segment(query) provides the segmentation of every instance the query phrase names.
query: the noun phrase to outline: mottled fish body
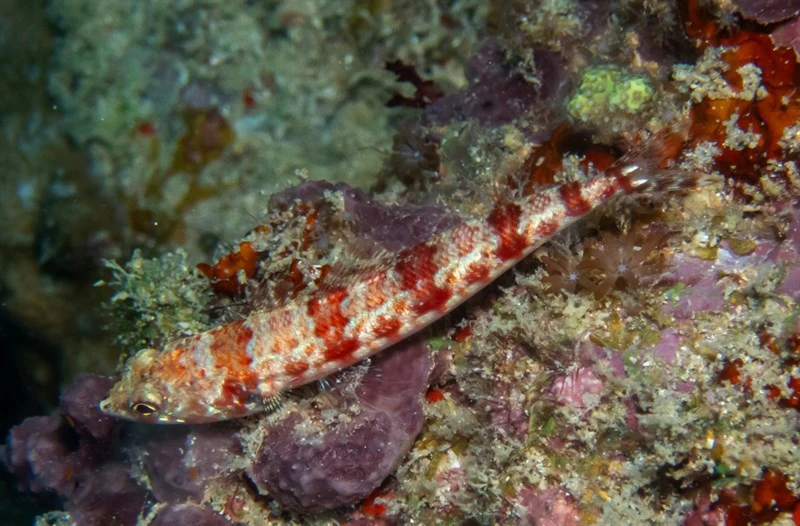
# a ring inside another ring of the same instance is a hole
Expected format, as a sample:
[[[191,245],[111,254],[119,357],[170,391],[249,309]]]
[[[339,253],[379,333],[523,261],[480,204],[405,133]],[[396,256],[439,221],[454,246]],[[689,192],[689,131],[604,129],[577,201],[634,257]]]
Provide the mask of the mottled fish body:
[[[414,334],[457,307],[563,229],[620,194],[644,191],[653,186],[635,165],[612,169],[586,182],[572,182],[544,189],[520,200],[498,202],[485,218],[467,221],[375,262],[345,286],[323,286],[311,295],[268,310],[257,311],[245,318],[169,344],[163,349],[145,349],[129,359],[118,381],[100,407],[104,412],[135,421],[157,423],[200,423],[238,418],[264,411],[273,397],[285,391],[325,377],[377,353]]]

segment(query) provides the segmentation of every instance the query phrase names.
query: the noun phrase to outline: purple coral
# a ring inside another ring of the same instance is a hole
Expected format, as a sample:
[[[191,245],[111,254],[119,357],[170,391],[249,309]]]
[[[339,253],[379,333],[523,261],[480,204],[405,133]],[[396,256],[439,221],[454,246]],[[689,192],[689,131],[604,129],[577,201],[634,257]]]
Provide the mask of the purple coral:
[[[734,3],[743,17],[765,24],[779,22],[792,17],[800,13],[800,3],[796,0],[734,0]]]
[[[81,525],[99,525],[116,524],[121,525],[134,524],[144,504],[145,493],[143,489],[134,482],[130,475],[130,466],[122,462],[113,462],[101,466],[93,471],[84,473],[82,477],[82,483],[75,492],[71,494],[67,502],[67,509],[75,523]]]
[[[97,404],[106,395],[111,383],[109,378],[87,375],[77,379],[75,384],[63,394],[60,410],[49,416],[28,418],[9,433],[5,462],[9,471],[17,477],[19,487],[30,492],[54,494],[63,499],[74,521],[80,525],[122,524],[134,524],[144,502],[145,492],[131,478],[129,468],[119,456],[117,435],[119,424],[99,411]]]
[[[34,493],[55,495],[62,499],[74,523],[82,525],[133,525],[144,508],[147,491],[134,480],[131,460],[122,453],[127,446],[135,455],[145,450],[144,466],[152,487],[152,495],[160,502],[179,502],[188,498],[200,499],[207,483],[228,474],[227,464],[236,454],[235,428],[229,425],[197,427],[154,428],[147,426],[129,426],[100,412],[97,405],[106,395],[111,385],[110,378],[86,375],[77,379],[74,385],[64,392],[58,412],[51,415],[27,419],[10,432],[4,461],[9,471],[16,476],[20,489]],[[152,524],[226,524],[225,519],[203,508],[179,505],[162,510]]]
[[[227,519],[204,506],[190,502],[181,504],[174,504],[162,509],[150,524],[150,526],[181,526],[190,524],[196,526],[224,526],[232,524]]]
[[[536,84],[529,82],[525,76],[510,66],[499,43],[489,39],[483,45],[480,51],[468,64],[465,72],[470,84],[468,88],[457,93],[441,98],[426,108],[426,115],[437,123],[445,123],[454,120],[475,119],[488,126],[497,126],[511,122],[527,112],[539,101],[547,100],[554,108],[558,105],[558,101],[566,95],[568,87],[564,61],[560,56],[550,51],[539,51],[535,54],[538,77],[546,81]]]
[[[139,428],[141,435],[147,435],[136,442],[143,442],[143,447],[136,449],[134,453],[142,455],[144,467],[149,478],[153,495],[161,502],[179,502],[189,499],[200,500],[209,484],[213,482],[231,476],[238,466],[242,450],[241,445],[236,437],[238,426],[227,423],[222,424],[186,427],[177,427]]]
[[[550,488],[537,492],[531,489],[524,489],[519,495],[518,513],[521,525],[549,526],[575,526],[581,523],[577,507],[569,494],[561,488]]]
[[[302,414],[292,413],[274,426],[270,426],[256,460],[246,472],[258,488],[278,500],[284,508],[305,512],[316,512],[358,502],[375,490],[403,459],[422,427],[423,419],[422,403],[432,365],[427,349],[424,345],[418,343],[404,345],[377,357],[354,394],[360,405],[360,412],[350,420],[310,432],[304,430]]]
[[[562,404],[580,408],[585,408],[596,405],[599,400],[599,395],[604,391],[604,383],[602,379],[593,372],[591,368],[581,368],[573,373],[556,378],[551,387],[551,393],[557,402]]]
[[[800,18],[796,18],[789,21],[775,29],[772,34],[772,38],[776,45],[780,46],[793,48],[796,53],[800,54]]]
[[[270,210],[279,210],[289,208],[296,200],[315,207],[325,199],[326,193],[340,193],[343,197],[345,214],[350,221],[349,227],[361,240],[375,242],[382,248],[388,250],[398,250],[425,240],[434,234],[457,224],[458,220],[454,214],[441,206],[385,205],[374,200],[361,190],[353,188],[343,183],[333,184],[322,181],[307,181],[297,186],[280,192],[272,196],[269,203]]]

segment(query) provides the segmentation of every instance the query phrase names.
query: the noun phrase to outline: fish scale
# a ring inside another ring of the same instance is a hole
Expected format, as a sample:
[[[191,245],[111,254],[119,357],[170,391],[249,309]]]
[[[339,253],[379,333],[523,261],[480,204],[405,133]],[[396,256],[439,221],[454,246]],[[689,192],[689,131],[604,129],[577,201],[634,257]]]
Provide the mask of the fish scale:
[[[498,201],[485,218],[466,221],[376,262],[346,285],[325,285],[305,299],[299,298],[276,308],[254,312],[246,318],[168,344],[162,349],[145,349],[127,360],[120,379],[100,406],[104,412],[135,421],[157,423],[203,423],[238,418],[267,410],[271,399],[285,391],[331,375],[414,334],[460,305],[563,229],[616,196],[650,188],[656,180],[641,176],[641,168],[629,164],[624,170],[615,168],[586,182],[572,182],[543,189],[518,201]]]

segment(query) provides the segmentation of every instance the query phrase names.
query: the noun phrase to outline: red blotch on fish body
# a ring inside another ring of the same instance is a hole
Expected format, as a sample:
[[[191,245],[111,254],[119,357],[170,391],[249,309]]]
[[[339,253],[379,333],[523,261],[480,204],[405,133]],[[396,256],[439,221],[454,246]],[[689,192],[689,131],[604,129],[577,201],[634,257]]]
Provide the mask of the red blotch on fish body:
[[[214,332],[210,345],[210,354],[214,357],[217,368],[225,367],[229,370],[229,374],[241,374],[248,369],[253,359],[247,354],[247,346],[253,336],[253,330],[245,324],[244,320],[237,320],[219,328]]]
[[[489,224],[495,232],[499,239],[498,245],[494,253],[502,260],[518,259],[528,244],[526,239],[518,232],[522,215],[522,209],[517,203],[499,203],[490,213],[488,219]]]
[[[399,274],[403,288],[413,294],[413,301],[411,307],[414,312],[421,315],[434,310],[441,310],[452,296],[452,290],[448,287],[439,287],[435,285],[434,277],[440,266],[436,263],[437,247],[432,245],[421,244],[402,251],[398,261],[395,266],[395,271]]]
[[[488,263],[478,262],[474,262],[467,267],[467,271],[462,278],[463,283],[467,285],[472,285],[478,283],[483,283],[488,281],[491,275],[491,268]]]
[[[327,361],[334,361],[345,360],[361,346],[357,338],[350,338],[339,341],[332,345],[326,347],[324,354]]]
[[[287,375],[294,376],[300,376],[306,372],[310,367],[308,363],[304,361],[293,361],[285,364],[285,371]]]
[[[582,216],[588,213],[591,209],[591,204],[582,196],[582,188],[579,182],[572,182],[561,185],[558,190],[560,196],[563,204],[569,216],[576,217]]]
[[[249,397],[249,393],[243,384],[231,379],[227,379],[223,384],[221,389],[222,399],[226,404],[232,407],[240,407],[244,405]]]
[[[325,342],[326,346],[332,346],[343,337],[345,327],[350,320],[342,314],[342,303],[348,296],[348,291],[344,288],[341,287],[331,290],[322,297],[313,298],[308,302],[307,311],[314,321],[314,334]]]
[[[630,178],[620,173],[619,170],[612,170],[609,175],[613,178],[615,191],[620,191],[626,194],[632,193],[635,189],[631,182]],[[611,198],[610,194],[608,197]]]
[[[557,232],[560,224],[556,221],[543,221],[538,224],[536,228],[536,233],[539,237],[544,238],[549,238]]]
[[[253,335],[253,331],[250,327],[246,326],[242,323],[243,324],[239,324],[237,334],[237,345],[240,347],[245,347],[249,344],[252,339]]]
[[[253,336],[253,330],[246,326],[242,320],[238,320],[220,328],[213,333],[211,342],[209,344],[209,354],[213,357],[215,369],[219,371],[224,370],[226,378],[221,394],[223,403],[232,407],[241,407],[247,400],[250,393],[255,391],[258,383],[258,376],[251,370],[252,358],[247,351],[247,346]]]
[[[417,301],[413,304],[412,308],[417,314],[422,315],[432,311],[443,311],[447,303],[453,295],[452,290],[448,287],[439,287],[431,286],[421,290],[416,295]]]
[[[403,324],[397,319],[383,316],[377,319],[374,329],[372,331],[373,335],[378,338],[391,338],[396,336]]]
[[[437,250],[436,246],[424,244],[420,244],[401,251],[395,267],[396,272],[400,275],[402,285],[405,290],[411,291],[415,290],[420,286],[424,287],[429,283],[433,283],[433,278],[439,267],[435,264],[435,257]]]
[[[619,192],[626,194],[631,194],[634,190],[630,178],[622,174],[618,168],[615,167],[610,169],[606,173],[606,180],[608,183],[601,193],[600,198],[601,201],[605,201],[611,198]]]

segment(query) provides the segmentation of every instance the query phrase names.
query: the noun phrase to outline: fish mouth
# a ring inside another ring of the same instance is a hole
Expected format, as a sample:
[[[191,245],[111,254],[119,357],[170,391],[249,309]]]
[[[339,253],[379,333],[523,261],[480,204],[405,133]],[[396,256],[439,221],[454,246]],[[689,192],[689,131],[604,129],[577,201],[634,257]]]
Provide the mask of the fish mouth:
[[[110,396],[99,402],[98,407],[102,413],[112,417],[120,418],[128,420],[133,420],[132,416],[126,411],[116,406],[113,402]]]
[[[128,420],[133,420],[130,414],[125,411],[118,409],[113,403],[110,396],[102,400],[98,403],[98,407],[101,412],[106,415],[111,417]]]
[[[107,414],[113,414],[110,407],[111,403],[108,397],[105,399],[101,400],[98,405],[100,410],[104,413]]]

